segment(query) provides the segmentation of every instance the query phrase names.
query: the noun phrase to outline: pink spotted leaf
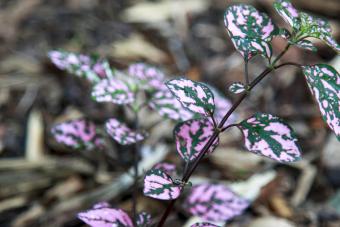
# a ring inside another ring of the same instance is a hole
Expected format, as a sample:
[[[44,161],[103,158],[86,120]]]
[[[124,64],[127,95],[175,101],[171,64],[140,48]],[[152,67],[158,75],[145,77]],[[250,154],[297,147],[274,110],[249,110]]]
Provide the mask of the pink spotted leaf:
[[[300,20],[299,13],[294,7],[290,1],[286,0],[276,0],[273,5],[275,9],[284,20],[295,30],[299,30],[300,28]]]
[[[129,75],[134,77],[138,79],[141,84],[139,84],[139,86],[147,88],[157,89],[161,86],[163,86],[163,81],[165,77],[165,74],[159,69],[153,66],[143,63],[136,63],[129,66],[128,71]]]
[[[63,144],[68,147],[72,149],[83,150],[91,150],[95,148],[103,148],[105,143],[103,137],[99,134],[95,124],[89,120],[83,119],[74,120],[68,121],[58,124],[53,127],[51,131],[55,138],[57,142]]]
[[[205,183],[193,187],[190,191],[188,196],[184,203],[184,209],[193,215],[198,216],[205,220],[210,221],[216,222],[223,221],[227,221],[240,214],[249,206],[249,202],[234,193],[227,187],[223,185],[219,184],[213,184]]]
[[[137,227],[150,227],[151,225],[152,220],[150,219],[152,218],[151,215],[145,212],[142,212],[137,215],[137,219],[136,221]]]
[[[127,145],[135,143],[144,139],[145,135],[142,133],[134,131],[128,127],[127,126],[126,124],[122,123],[116,119],[115,118],[111,118],[105,123],[105,127],[107,132],[114,140],[120,144],[125,145]]]
[[[132,103],[135,100],[133,91],[131,91],[130,86],[129,88],[128,84],[121,80],[119,80],[115,78],[110,78],[112,79],[104,79],[102,80],[93,87],[92,93],[92,97],[95,101],[100,102],[110,102],[121,105]]]
[[[202,222],[200,223],[196,223],[190,226],[193,227],[219,227],[219,226],[206,222]]]
[[[157,91],[153,94],[151,99],[149,103],[149,106],[160,114],[162,117],[171,119],[175,120],[179,121],[178,120],[182,121],[190,119],[194,117],[194,113],[191,111],[182,106],[182,105],[174,95],[166,88],[167,89],[161,89]]]
[[[336,42],[332,36],[332,30],[330,25],[329,22],[324,19],[309,15],[309,14],[302,12],[300,13],[301,21],[301,29],[303,32],[302,36],[314,37],[323,41],[332,48],[339,53],[340,53],[340,45]]]
[[[257,113],[249,118],[241,122],[239,126],[244,136],[245,140],[245,145],[248,150],[252,152],[275,160],[281,162],[290,162],[297,161],[301,159],[300,148],[297,143],[297,139],[295,134],[291,128],[281,119],[275,116],[269,114],[261,113]]]
[[[58,68],[62,70],[66,70],[67,72],[86,79],[94,83],[100,82],[99,81],[104,78],[112,78],[113,74],[109,64],[107,60],[101,59],[97,57],[78,54],[73,53],[64,51],[51,51],[47,54],[51,60]]]
[[[95,208],[85,211],[78,213],[78,218],[83,221],[87,224],[93,227],[134,227],[133,223],[131,219],[126,212],[120,209],[116,209],[107,207],[98,207],[100,208]]]
[[[214,133],[214,127],[210,120],[206,118],[200,119],[194,119],[183,122],[177,124],[174,130],[174,136],[175,138],[177,151],[183,159],[187,162],[191,161],[198,157],[199,154],[210,138]],[[218,145],[219,139],[217,138],[207,153],[211,153]]]
[[[253,6],[247,5],[234,5],[228,7],[225,13],[224,18],[224,22],[227,29],[229,35],[235,47],[247,61],[259,53],[266,57],[270,58],[272,54],[272,48],[269,42],[272,38],[272,37],[278,33],[278,30],[271,20],[266,14],[258,12]]]
[[[172,200],[178,198],[180,194],[182,189],[181,186],[173,182],[172,178],[165,172],[163,170],[159,169],[152,168],[151,170],[147,171],[147,172],[144,179],[144,190],[143,188],[144,195],[153,198],[161,200]]]
[[[332,67],[328,65],[324,64],[316,64],[318,65],[307,66],[303,66],[303,72],[306,78],[309,87],[318,103],[318,105],[324,120],[334,132],[340,141],[340,108],[339,110],[340,102],[340,76],[338,72]]]
[[[278,0],[274,3],[274,7],[277,11],[291,26],[293,30],[294,37],[289,40],[291,44],[296,45],[300,47],[314,51],[315,48],[312,48],[310,41],[302,42],[307,37],[311,37],[319,39],[323,41],[332,48],[339,53],[340,51],[340,45],[336,42],[332,36],[332,30],[329,22],[324,19],[313,16],[304,12],[298,12],[293,6],[290,1],[286,0]]]
[[[214,96],[210,89],[206,85],[202,83],[183,78],[175,79],[166,82],[167,86],[172,93],[180,102],[184,107],[195,113],[196,113],[208,116],[214,113],[215,108],[214,101]]]
[[[245,85],[239,82],[236,82],[232,83],[229,87],[229,91],[235,94],[239,94],[245,91],[246,89],[245,90]]]

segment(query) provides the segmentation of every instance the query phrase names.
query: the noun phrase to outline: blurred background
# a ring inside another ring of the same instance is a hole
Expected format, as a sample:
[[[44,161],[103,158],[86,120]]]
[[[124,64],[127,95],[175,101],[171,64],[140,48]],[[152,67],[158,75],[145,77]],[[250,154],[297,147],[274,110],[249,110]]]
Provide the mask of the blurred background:
[[[130,147],[123,147],[112,142],[110,151],[73,152],[58,145],[50,133],[51,125],[64,120],[85,116],[101,125],[109,117],[123,114],[119,108],[111,104],[98,104],[91,100],[89,83],[59,70],[47,59],[47,52],[53,49],[63,49],[80,53],[96,53],[108,59],[113,67],[124,70],[131,62],[142,61],[161,66],[170,76],[185,75],[191,79],[206,82],[216,87],[231,100],[236,98],[226,90],[232,81],[243,81],[243,59],[235,50],[223,26],[223,13],[228,5],[241,2],[252,4],[259,10],[268,13],[279,26],[287,26],[272,7],[273,0],[242,1],[224,0],[154,0],[147,1],[126,0],[0,0],[0,226],[86,226],[74,216],[81,210],[87,209],[95,202],[106,200],[115,206],[129,211],[131,207],[131,185],[122,178],[131,166],[132,153]],[[263,81],[237,111],[238,118],[242,119],[257,111],[268,112],[283,118],[296,130],[303,152],[303,161],[288,165],[282,165],[244,151],[240,134],[232,131],[222,136],[221,145],[214,153],[203,161],[192,180],[203,181],[212,180],[228,184],[240,194],[245,194],[254,201],[249,209],[242,215],[232,220],[227,226],[277,227],[302,226],[318,226],[333,227],[340,226],[340,144],[323,121],[316,104],[311,96],[302,74],[294,67],[286,67],[271,74],[270,78]],[[164,121],[150,131],[150,136],[143,148],[146,159],[167,160],[181,165],[172,137],[174,122]],[[293,4],[299,9],[329,19],[336,39],[340,42],[340,0],[292,0]],[[328,63],[340,71],[340,57],[326,45],[315,41],[319,52],[315,53],[292,47],[283,59],[300,63]],[[158,217],[167,205],[145,197],[140,193],[138,209],[150,212],[154,217]],[[181,208],[179,203],[168,222],[168,226],[184,226],[190,218]],[[255,76],[265,68],[264,61],[256,57],[250,64],[250,75]],[[274,38],[273,45],[276,53],[283,49],[286,43],[282,38]],[[143,123],[145,127],[150,127],[158,115],[148,114]]]

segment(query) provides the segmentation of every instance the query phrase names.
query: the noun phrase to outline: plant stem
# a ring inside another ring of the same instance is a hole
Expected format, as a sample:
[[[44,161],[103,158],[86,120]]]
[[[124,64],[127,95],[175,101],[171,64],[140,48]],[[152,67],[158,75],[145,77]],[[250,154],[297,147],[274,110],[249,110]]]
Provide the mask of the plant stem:
[[[279,65],[274,67],[276,69],[280,68],[284,66],[295,66],[300,68],[302,65],[297,63],[291,62],[287,62],[283,63]]]
[[[272,66],[276,66],[275,65],[280,58],[285,54],[291,45],[288,43],[285,48],[276,58],[272,63]]]
[[[245,80],[246,86],[246,90],[248,90],[249,82],[248,66],[248,60],[245,60],[244,69]]]
[[[133,155],[133,160],[134,178],[133,190],[132,201],[132,213],[134,226],[136,226],[137,214],[137,205],[138,187],[138,165],[140,150],[140,144],[141,143],[137,142],[135,143],[135,147]],[[136,110],[135,115],[135,130],[138,130],[139,128],[139,120],[138,113]]]
[[[182,182],[188,182],[188,181],[200,162],[219,135],[222,131],[224,125],[228,119],[231,115],[248,95],[249,95],[251,90],[264,78],[271,72],[276,69],[280,67],[281,65],[275,67],[275,65],[280,58],[286,53],[290,46],[288,43],[284,50],[276,57],[271,66],[267,68],[260,74],[249,84],[248,91],[244,93],[236,100],[232,106],[225,115],[217,127],[220,130],[216,130],[202,149],[190,168],[183,174]],[[175,199],[170,201],[160,221],[156,227],[162,227],[173,208],[177,199]],[[283,67],[285,65],[296,65],[294,64],[282,64]],[[244,71],[248,74],[247,70]]]

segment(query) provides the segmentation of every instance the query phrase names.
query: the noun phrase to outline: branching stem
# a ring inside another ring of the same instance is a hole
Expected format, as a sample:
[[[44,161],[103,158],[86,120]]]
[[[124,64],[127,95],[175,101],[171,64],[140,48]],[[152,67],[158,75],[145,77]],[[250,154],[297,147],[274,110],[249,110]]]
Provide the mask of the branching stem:
[[[288,43],[284,50],[275,58],[270,67],[267,68],[260,74],[249,84],[248,89],[249,92],[245,92],[237,99],[218,125],[217,128],[223,129],[223,127],[227,120],[242,102],[250,93],[251,90],[271,72],[276,69],[286,65],[299,65],[294,63],[286,63],[276,66],[275,65],[280,59],[288,50],[290,46]],[[213,144],[223,130],[215,130],[215,131],[203,148],[200,152],[198,156],[193,162],[184,174],[182,180],[184,183],[188,182],[191,176],[196,169],[199,163]],[[166,209],[157,226],[158,227],[162,227],[173,208],[177,199],[171,200]],[[246,69],[244,73],[248,73]],[[248,76],[246,74],[246,79]],[[228,128],[228,126],[225,127]]]

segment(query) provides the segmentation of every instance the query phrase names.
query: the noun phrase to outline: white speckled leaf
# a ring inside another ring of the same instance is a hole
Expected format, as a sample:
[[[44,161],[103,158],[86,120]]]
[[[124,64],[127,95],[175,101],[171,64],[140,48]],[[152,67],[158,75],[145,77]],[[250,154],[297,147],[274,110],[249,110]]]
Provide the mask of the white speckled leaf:
[[[182,78],[177,79],[173,79],[165,83],[174,96],[179,100],[181,104],[192,112],[197,113],[208,116],[213,113],[215,109],[214,100],[214,95],[207,86],[202,83],[196,82],[188,79]]]
[[[316,64],[318,65],[307,66],[303,66],[303,72],[307,80],[309,87],[318,103],[322,116],[324,120],[334,132],[340,141],[340,76],[338,72],[332,67],[328,65],[324,64]]]
[[[281,119],[272,115],[263,113],[256,113],[255,115],[245,120],[240,123],[239,128],[241,129],[245,139],[245,145],[248,150],[255,153],[275,160],[281,162],[290,162],[297,161],[301,159],[300,149],[297,143],[297,139],[295,134],[291,128]]]
[[[135,143],[144,139],[145,138],[143,134],[138,132],[133,131],[133,130],[126,126],[126,124],[120,122],[116,119],[112,118],[105,123],[107,133],[117,142],[123,145],[127,145]]]
[[[235,82],[231,84],[229,88],[229,91],[235,94],[237,94],[241,93],[245,91],[245,87],[244,84],[243,84],[239,82]]]
[[[212,184],[207,183],[195,186],[190,190],[189,195],[185,201],[183,206],[186,211],[193,215],[198,216],[208,221],[227,221],[240,214],[249,206],[249,202],[234,193],[227,187],[221,184]]]

